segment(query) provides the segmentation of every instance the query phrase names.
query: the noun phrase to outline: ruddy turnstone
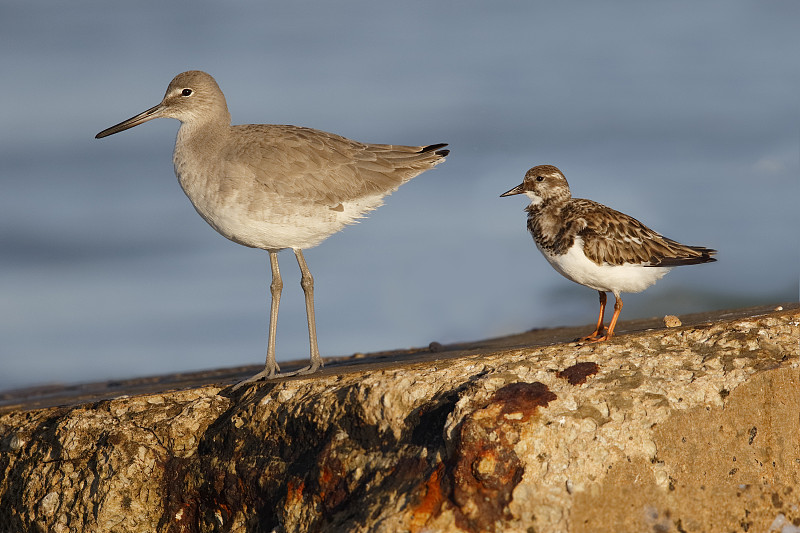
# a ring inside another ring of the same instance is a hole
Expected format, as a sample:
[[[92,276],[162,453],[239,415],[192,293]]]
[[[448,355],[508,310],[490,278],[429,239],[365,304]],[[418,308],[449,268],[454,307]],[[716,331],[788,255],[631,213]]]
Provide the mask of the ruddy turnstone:
[[[674,267],[717,261],[712,257],[717,251],[706,247],[684,245],[660,235],[632,217],[590,200],[572,198],[567,180],[557,167],[550,165],[539,165],[528,170],[522,183],[501,195],[502,197],[525,193],[532,200],[528,208],[527,226],[538,248],[555,270],[570,280],[598,291],[600,299],[600,314],[595,331],[579,340],[593,342],[604,341],[611,338],[623,305],[621,292],[640,292],[652,285]],[[614,315],[607,330],[603,325],[607,291],[615,295]]]
[[[410,179],[442,162],[449,152],[443,143],[424,146],[410,146],[362,143],[319,130],[288,125],[249,124],[233,126],[224,95],[213,78],[203,71],[189,71],[177,75],[171,82],[161,103],[96,135],[100,139],[157,118],[174,118],[180,121],[173,157],[175,172],[181,186],[199,214],[220,234],[238,244],[267,250],[272,273],[270,317],[265,370],[233,387],[261,379],[314,372],[323,365],[317,342],[314,307],[313,278],[302,253],[381,205],[384,198]],[[288,247],[293,250],[299,266],[307,313],[310,349],[310,365],[296,372],[280,374],[275,355],[276,329],[282,282],[279,270],[277,252]]]

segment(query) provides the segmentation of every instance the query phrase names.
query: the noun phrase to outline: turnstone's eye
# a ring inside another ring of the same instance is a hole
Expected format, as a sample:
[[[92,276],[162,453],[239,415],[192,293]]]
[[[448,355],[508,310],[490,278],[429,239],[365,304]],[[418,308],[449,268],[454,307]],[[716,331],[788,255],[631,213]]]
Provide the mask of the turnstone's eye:
[[[193,92],[191,89],[187,88],[186,88],[182,90],[182,96],[186,97],[190,96]]]
[[[544,177],[540,175],[536,177],[536,181],[540,182],[544,180]]]

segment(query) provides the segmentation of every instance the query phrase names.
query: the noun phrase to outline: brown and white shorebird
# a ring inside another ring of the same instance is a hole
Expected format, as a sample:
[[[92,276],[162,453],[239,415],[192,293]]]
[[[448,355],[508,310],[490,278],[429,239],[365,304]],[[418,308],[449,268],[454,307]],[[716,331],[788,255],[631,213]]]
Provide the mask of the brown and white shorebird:
[[[288,125],[232,125],[225,97],[214,79],[203,71],[189,71],[177,75],[171,82],[161,103],[97,134],[96,138],[106,137],[156,118],[174,118],[180,121],[173,157],[175,173],[183,190],[201,217],[223,236],[239,244],[268,251],[272,274],[268,343],[265,370],[235,386],[261,379],[314,372],[323,365],[317,342],[314,310],[313,279],[301,250],[313,247],[383,203],[383,198],[410,179],[442,162],[449,152],[443,144],[412,146],[361,143],[324,131]],[[296,372],[280,374],[275,357],[275,337],[282,282],[278,265],[278,250],[293,249],[300,268],[307,313],[310,348],[310,365]]]
[[[640,292],[652,285],[676,266],[713,262],[716,250],[698,246],[687,246],[662,236],[634,218],[591,200],[572,198],[567,180],[557,167],[550,165],[539,165],[528,170],[521,184],[504,193],[501,197],[525,193],[532,200],[528,208],[527,227],[541,253],[558,272],[570,280],[598,291],[600,299],[600,313],[595,331],[580,340],[594,342],[603,341],[612,338],[622,305],[621,292]],[[615,295],[614,314],[607,330],[603,325],[607,291]]]

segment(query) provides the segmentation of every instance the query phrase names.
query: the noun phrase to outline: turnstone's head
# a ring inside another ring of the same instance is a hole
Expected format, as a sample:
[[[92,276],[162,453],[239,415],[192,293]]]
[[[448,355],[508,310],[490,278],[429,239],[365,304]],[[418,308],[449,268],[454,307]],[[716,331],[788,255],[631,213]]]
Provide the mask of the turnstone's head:
[[[528,170],[522,183],[501,195],[501,197],[509,196],[519,194],[526,194],[531,200],[532,205],[536,205],[548,200],[563,201],[568,200],[571,196],[568,183],[561,171],[556,167],[552,165],[539,165]]]

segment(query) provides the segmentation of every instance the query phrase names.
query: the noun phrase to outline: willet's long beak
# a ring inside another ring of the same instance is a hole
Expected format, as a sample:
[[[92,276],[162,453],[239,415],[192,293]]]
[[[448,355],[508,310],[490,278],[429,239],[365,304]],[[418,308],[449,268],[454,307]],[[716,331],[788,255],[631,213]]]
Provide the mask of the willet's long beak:
[[[500,197],[504,197],[514,195],[521,194],[525,192],[523,189],[523,184],[521,184],[500,195]]]
[[[138,125],[150,120],[161,117],[162,103],[143,112],[120,123],[110,127],[102,131],[94,137],[98,139],[120,132]]]

